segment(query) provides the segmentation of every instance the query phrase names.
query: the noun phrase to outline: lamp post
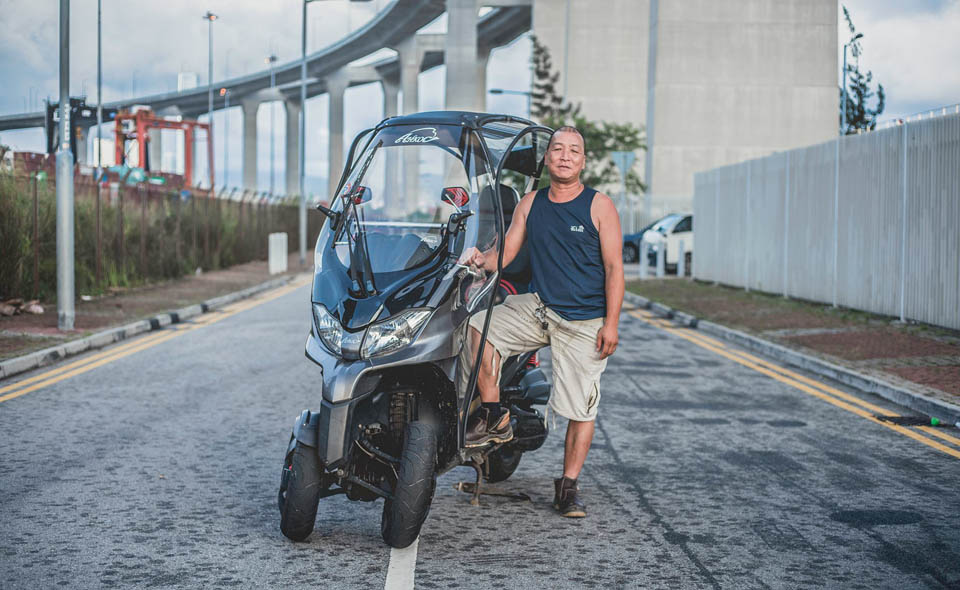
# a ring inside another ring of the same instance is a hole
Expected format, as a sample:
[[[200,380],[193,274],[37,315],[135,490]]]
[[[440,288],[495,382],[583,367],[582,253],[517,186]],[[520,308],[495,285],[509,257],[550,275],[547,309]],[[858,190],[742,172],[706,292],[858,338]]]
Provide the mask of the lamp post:
[[[859,33],[848,42],[849,43],[844,44],[843,49],[842,95],[841,116],[841,125],[840,134],[845,136],[846,132],[847,86],[846,82],[847,76],[847,48],[852,45],[855,45],[856,43],[864,34]],[[857,56],[858,52],[855,46],[854,55]]]
[[[101,43],[102,35],[101,0],[97,0],[97,105],[97,149],[96,178],[99,193],[99,186],[102,174],[102,88],[102,50]]]
[[[272,197],[275,190],[275,131],[274,127],[275,119],[275,101],[271,101],[270,106],[270,193]],[[275,64],[279,58],[274,54],[270,54],[264,61],[270,65],[270,89],[275,88]]]
[[[208,123],[210,126],[207,133],[207,142],[212,141],[212,133],[213,122],[212,118],[213,114],[213,85],[212,81],[213,59],[212,24],[218,17],[217,15],[208,10],[204,15],[203,18],[208,21]],[[210,178],[210,185],[212,190],[214,180]]]
[[[522,95],[526,97],[528,119],[531,115],[531,107],[532,93],[529,91],[507,90],[507,89],[494,88],[487,91],[491,94],[500,95],[506,94],[515,95]]]
[[[226,88],[221,88],[219,93],[224,99],[224,151],[223,162],[224,188],[228,187],[228,167],[229,133],[229,116],[228,112],[229,106],[229,97],[230,91]]]
[[[59,131],[59,146],[56,156],[56,247],[58,328],[63,331],[72,330],[74,326],[75,313],[74,300],[74,191],[73,180],[74,162],[71,148],[72,123],[71,118],[69,88],[69,28],[70,0],[60,0],[59,27]]]

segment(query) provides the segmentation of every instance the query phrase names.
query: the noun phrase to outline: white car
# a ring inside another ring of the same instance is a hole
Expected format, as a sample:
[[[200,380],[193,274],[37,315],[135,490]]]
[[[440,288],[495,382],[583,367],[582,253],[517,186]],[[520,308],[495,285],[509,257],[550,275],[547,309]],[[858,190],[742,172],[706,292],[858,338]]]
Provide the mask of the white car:
[[[648,250],[648,261],[651,267],[655,267],[658,252],[661,248],[665,249],[664,259],[665,265],[665,270],[675,270],[680,260],[680,256],[684,257],[686,273],[690,273],[694,243],[692,214],[675,214],[667,215],[659,220],[642,235],[641,244],[646,243]],[[681,241],[683,250],[681,254]]]

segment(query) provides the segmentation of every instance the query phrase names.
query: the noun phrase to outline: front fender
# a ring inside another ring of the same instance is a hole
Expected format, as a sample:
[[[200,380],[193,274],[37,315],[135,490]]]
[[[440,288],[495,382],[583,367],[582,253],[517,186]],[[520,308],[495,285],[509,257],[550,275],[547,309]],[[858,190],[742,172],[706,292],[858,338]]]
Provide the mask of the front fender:
[[[293,429],[293,439],[290,444],[297,442],[312,448],[317,448],[318,432],[320,418],[320,414],[309,410],[304,410],[296,420]]]

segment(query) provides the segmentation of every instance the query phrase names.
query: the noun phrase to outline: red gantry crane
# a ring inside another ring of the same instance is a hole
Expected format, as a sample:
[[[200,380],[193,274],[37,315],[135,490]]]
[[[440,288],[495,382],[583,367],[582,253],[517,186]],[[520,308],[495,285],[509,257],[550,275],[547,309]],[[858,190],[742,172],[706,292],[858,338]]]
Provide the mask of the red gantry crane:
[[[158,117],[150,109],[143,109],[132,113],[128,112],[118,113],[115,119],[116,138],[115,145],[116,164],[125,162],[125,147],[127,141],[136,141],[138,145],[138,167],[147,170],[147,145],[150,129],[165,129],[180,130],[184,132],[184,173],[185,186],[194,188],[193,165],[195,130],[200,129],[206,131],[206,139],[210,182],[212,187],[214,177],[214,161],[211,125],[192,120],[173,121]],[[124,121],[133,121],[132,131],[124,131]]]

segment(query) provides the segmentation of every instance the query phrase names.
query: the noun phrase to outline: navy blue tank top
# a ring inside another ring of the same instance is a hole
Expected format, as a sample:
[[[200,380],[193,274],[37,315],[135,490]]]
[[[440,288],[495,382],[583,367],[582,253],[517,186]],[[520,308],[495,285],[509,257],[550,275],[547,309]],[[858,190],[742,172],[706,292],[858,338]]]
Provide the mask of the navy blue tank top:
[[[591,207],[596,190],[585,186],[581,193],[571,201],[563,203],[552,202],[548,195],[549,188],[540,189],[536,194],[526,221],[526,242],[529,248],[532,276],[531,291],[537,293],[546,305],[566,320],[587,320],[602,317],[606,315],[605,274],[601,255],[600,238],[591,216]]]

